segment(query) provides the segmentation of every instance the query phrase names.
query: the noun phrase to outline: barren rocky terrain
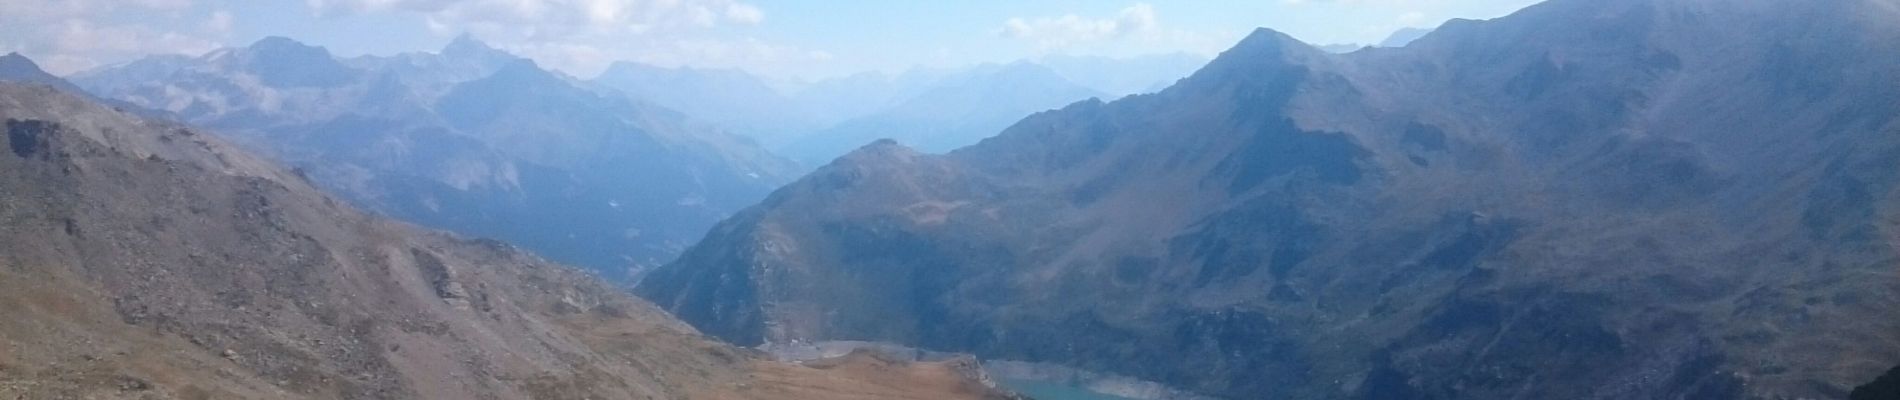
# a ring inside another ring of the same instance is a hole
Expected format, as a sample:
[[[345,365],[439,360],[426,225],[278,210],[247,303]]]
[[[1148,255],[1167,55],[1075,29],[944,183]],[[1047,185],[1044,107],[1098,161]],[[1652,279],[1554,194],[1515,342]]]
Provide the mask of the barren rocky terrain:
[[[462,239],[364,214],[313,188],[301,175],[248,155],[209,133],[168,122],[144,119],[47,86],[0,82],[0,120],[5,122],[7,151],[0,154],[0,322],[0,399],[756,399],[1005,398],[959,364],[844,359],[807,366],[770,361],[762,354],[709,340],[655,307],[575,270],[543,261],[500,242]]]

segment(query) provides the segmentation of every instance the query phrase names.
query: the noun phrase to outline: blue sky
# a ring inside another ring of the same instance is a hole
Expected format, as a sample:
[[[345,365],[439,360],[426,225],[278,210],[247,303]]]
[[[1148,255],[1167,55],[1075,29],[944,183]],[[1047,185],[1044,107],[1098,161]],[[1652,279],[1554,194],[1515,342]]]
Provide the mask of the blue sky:
[[[576,76],[590,77],[614,60],[631,60],[661,65],[740,68],[767,76],[818,78],[872,70],[895,71],[914,66],[952,66],[1016,60],[1051,54],[1126,56],[1178,52],[1214,55],[1257,27],[1269,27],[1318,44],[1376,42],[1400,27],[1432,27],[1449,18],[1493,18],[1513,12],[1536,0],[1210,0],[1080,1],[965,0],[961,1],[823,0],[0,0],[0,52],[18,51],[63,74],[156,53],[196,55],[218,47],[243,45],[266,36],[285,36],[326,47],[343,56],[437,49],[457,34],[466,33]]]

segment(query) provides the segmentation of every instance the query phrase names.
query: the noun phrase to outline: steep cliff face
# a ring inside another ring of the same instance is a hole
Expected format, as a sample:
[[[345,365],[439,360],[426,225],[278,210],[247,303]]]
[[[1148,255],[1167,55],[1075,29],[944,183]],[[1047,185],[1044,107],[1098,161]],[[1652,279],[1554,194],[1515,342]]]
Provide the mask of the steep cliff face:
[[[1494,21],[1454,21],[1407,46],[1329,55],[1272,31],[1257,32],[1192,77],[1158,94],[1078,104],[1030,117],[985,142],[941,156],[921,155],[887,144],[872,145],[821,169],[717,227],[710,236],[640,286],[641,293],[709,333],[743,344],[797,340],[875,340],[1115,372],[1235,398],[1565,398],[1840,397],[1900,359],[1900,319],[1882,311],[1900,304],[1895,214],[1900,156],[1900,50],[1900,5],[1883,0],[1821,2],[1557,0]]]
[[[222,140],[194,129],[111,110],[51,87],[0,83],[0,114],[8,152],[0,153],[0,320],[0,395],[10,398],[485,399],[636,398],[777,399],[1004,398],[948,364],[885,365],[891,372],[767,362],[762,355],[710,341],[658,309],[577,271],[548,263],[499,242],[463,240],[362,214],[317,191],[305,178],[238,151]]]

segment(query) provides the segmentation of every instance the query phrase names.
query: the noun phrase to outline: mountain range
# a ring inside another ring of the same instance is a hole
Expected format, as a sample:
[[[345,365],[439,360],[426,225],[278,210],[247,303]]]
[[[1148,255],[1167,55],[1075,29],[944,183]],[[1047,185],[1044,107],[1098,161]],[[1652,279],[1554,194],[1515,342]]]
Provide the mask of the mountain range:
[[[277,37],[196,57],[160,56],[78,74],[76,83],[97,95],[172,114],[187,122],[225,132],[241,144],[297,167],[319,184],[371,210],[429,226],[517,243],[558,261],[584,266],[620,281],[629,283],[642,269],[668,261],[712,224],[789,180],[798,168],[752,142],[674,111],[601,90],[463,36],[439,52],[339,59],[324,49]]]
[[[0,397],[27,399],[544,399],[619,398],[766,399],[1009,399],[1015,396],[989,388],[971,359],[909,364],[860,353],[801,365],[770,361],[762,354],[711,341],[652,305],[577,270],[549,263],[499,241],[463,239],[367,215],[321,192],[298,171],[283,169],[203,130],[110,108],[55,82],[17,80],[27,64],[10,61],[0,83],[0,112],[7,152],[0,153],[0,320]],[[335,84],[337,75],[295,73],[272,78],[300,84]]]
[[[1397,30],[1379,43],[1377,47],[1403,47],[1429,34],[1433,30],[1422,28],[1409,27]]]
[[[1036,63],[1045,66],[1067,80],[1114,98],[1130,95],[1156,92],[1191,74],[1209,61],[1205,57],[1186,53],[1171,53],[1125,58],[1116,58],[1096,56],[1052,55],[1039,58]]]
[[[980,143],[938,156],[885,140],[857,149],[723,222],[677,261],[649,274],[636,291],[708,333],[742,345],[842,340],[883,342],[1116,373],[1228,398],[1310,399],[1579,398],[1841,398],[1900,362],[1900,213],[1900,46],[1900,6],[1889,0],[1551,0],[1492,21],[1454,20],[1410,44],[1333,55],[1271,30],[1257,31],[1194,74],[1159,93],[1081,102],[1028,117]]]
[[[822,165],[860,146],[882,139],[892,139],[928,152],[943,152],[969,145],[988,137],[1029,115],[1085,99],[1109,96],[1072,82],[1045,66],[1027,61],[1001,65],[985,65],[941,78],[922,92],[883,111],[841,122],[829,128],[807,135],[780,150],[781,154],[810,165]]]
[[[933,151],[945,151],[976,142],[1031,114],[1092,97],[1112,97],[1155,91],[1188,74],[1206,61],[1186,53],[1127,58],[1051,56],[1038,60],[950,69],[915,68],[896,75],[866,73],[785,87],[739,70],[659,67],[629,62],[616,63],[589,83],[617,90],[733,132],[752,137],[778,153],[809,166],[822,165],[852,149],[884,137]]]
[[[130,110],[146,110],[228,133],[237,143],[301,169],[317,183],[370,210],[437,228],[517,243],[560,262],[583,266],[619,282],[633,283],[644,270],[668,262],[714,224],[807,170],[792,159],[816,166],[879,138],[892,137],[930,149],[945,150],[977,141],[1030,114],[1100,94],[1038,65],[1025,63],[960,70],[919,69],[898,76],[862,75],[813,83],[787,95],[762,79],[737,70],[665,68],[622,62],[590,81],[568,77],[463,34],[437,52],[340,58],[323,49],[278,36],[200,56],[156,56],[79,73],[72,80],[89,92]],[[1148,60],[1073,59],[1064,64],[1100,83],[1130,85],[1163,78],[1195,62],[1187,55]]]
[[[646,100],[766,143],[780,144],[836,121],[826,117],[827,111],[818,109],[783,94],[762,79],[739,70],[721,69],[665,68],[629,62],[620,62],[612,65],[590,82],[624,92],[634,98]]]

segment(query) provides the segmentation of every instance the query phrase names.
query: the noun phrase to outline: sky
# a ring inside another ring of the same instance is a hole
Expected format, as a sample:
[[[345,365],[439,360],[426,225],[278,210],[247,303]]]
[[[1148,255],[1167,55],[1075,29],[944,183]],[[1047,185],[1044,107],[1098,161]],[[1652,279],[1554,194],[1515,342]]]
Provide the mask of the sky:
[[[625,60],[670,67],[736,68],[781,79],[818,79],[868,71],[894,72],[917,66],[948,67],[1036,58],[1054,54],[1119,57],[1185,52],[1211,57],[1259,27],[1272,28],[1314,44],[1375,43],[1402,27],[1433,27],[1451,18],[1487,19],[1506,15],[1537,0],[975,0],[943,1],[903,0],[0,0],[0,52],[18,52],[33,58],[51,72],[63,75],[155,54],[199,55],[219,47],[243,46],[267,36],[283,36],[327,48],[340,56],[385,55],[413,51],[434,51],[463,33],[575,76],[591,78],[613,62]]]

